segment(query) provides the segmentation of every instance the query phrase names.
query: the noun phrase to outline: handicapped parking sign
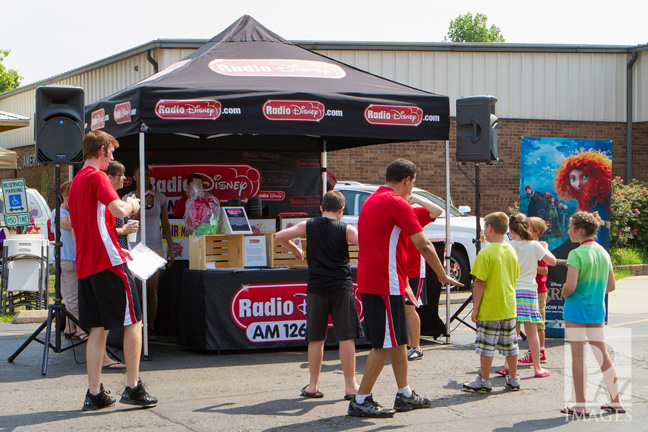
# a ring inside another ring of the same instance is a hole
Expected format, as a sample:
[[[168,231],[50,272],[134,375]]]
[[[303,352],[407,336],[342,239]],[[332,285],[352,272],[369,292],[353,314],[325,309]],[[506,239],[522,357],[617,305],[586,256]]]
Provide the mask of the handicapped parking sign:
[[[4,201],[4,214],[9,215],[28,213],[29,211],[27,204],[25,181],[24,179],[8,179],[1,182]]]
[[[15,195],[9,195],[8,199],[10,204],[10,207],[20,207],[22,210],[23,204],[22,196],[19,194],[13,194]]]

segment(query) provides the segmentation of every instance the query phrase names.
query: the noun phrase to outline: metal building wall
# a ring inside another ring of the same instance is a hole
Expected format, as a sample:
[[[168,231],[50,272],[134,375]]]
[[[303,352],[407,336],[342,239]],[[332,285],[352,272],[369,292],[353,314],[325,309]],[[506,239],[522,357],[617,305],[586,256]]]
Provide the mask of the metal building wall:
[[[39,85],[68,85],[82,87],[85,91],[85,104],[91,103],[124,89],[150,76],[155,72],[153,66],[146,58],[146,54],[142,53],[128,58],[77,74],[65,74],[63,78],[54,79],[39,83]],[[31,117],[30,127],[14,130],[0,134],[0,147],[11,148],[34,144],[34,133],[33,126],[35,107],[35,96],[36,86],[28,90],[0,99],[0,110]],[[152,56],[157,59],[160,70],[179,60],[190,53],[194,49],[157,49],[152,51]]]
[[[608,121],[618,122],[625,121],[625,66],[629,58],[628,54],[605,53],[485,52],[357,50],[317,50],[317,52],[381,76],[431,92],[448,95],[451,101],[451,115],[455,115],[454,100],[461,97],[490,94],[498,97],[497,112],[499,117],[556,120]]]
[[[633,91],[633,121],[640,122],[648,122],[648,51],[643,51],[638,53],[638,58],[633,69],[633,78],[634,82]]]
[[[315,51],[383,77],[436,93],[449,95],[451,115],[455,115],[455,99],[466,96],[489,94],[499,97],[496,109],[499,117],[557,120],[624,122],[626,110],[626,66],[630,56],[627,52],[621,53],[564,52],[532,52],[536,47],[528,46],[523,52],[451,51],[426,47],[416,49],[364,47],[354,43],[353,48],[335,49],[319,49],[315,46]],[[116,61],[108,59],[39,83],[38,85],[56,84],[82,86],[85,90],[86,103],[90,103],[123,89],[153,74],[154,70],[143,51],[128,58],[128,51]],[[648,121],[648,73],[648,54],[642,50],[633,70],[635,83],[633,91],[634,105],[633,120],[637,122]],[[0,109],[33,118],[36,85],[0,98]],[[170,47],[150,49],[161,70],[178,61],[195,50],[200,44],[196,41],[176,42]],[[34,144],[33,126],[0,134],[0,146],[10,148]],[[165,46],[164,41],[155,46]]]

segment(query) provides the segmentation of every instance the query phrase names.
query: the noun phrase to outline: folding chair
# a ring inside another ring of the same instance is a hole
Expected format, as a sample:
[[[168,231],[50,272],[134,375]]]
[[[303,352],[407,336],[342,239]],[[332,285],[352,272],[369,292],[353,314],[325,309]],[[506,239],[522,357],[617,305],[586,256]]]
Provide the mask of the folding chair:
[[[28,309],[46,309],[48,301],[48,242],[42,234],[30,234],[26,235],[11,235],[6,238],[3,245],[2,270],[2,314],[12,314],[17,307],[24,306]]]

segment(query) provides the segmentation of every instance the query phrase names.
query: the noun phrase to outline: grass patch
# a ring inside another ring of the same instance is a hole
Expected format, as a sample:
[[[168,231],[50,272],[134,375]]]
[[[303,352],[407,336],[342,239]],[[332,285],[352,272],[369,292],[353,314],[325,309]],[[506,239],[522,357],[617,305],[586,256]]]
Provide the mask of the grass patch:
[[[0,315],[0,323],[10,323],[12,320],[14,316],[15,315]]]
[[[614,269],[615,280],[619,280],[624,278],[633,276],[633,274],[630,270],[624,269]]]
[[[612,249],[610,255],[613,265],[624,265],[643,264],[648,263],[648,256],[645,251],[635,248],[620,248],[616,249]]]

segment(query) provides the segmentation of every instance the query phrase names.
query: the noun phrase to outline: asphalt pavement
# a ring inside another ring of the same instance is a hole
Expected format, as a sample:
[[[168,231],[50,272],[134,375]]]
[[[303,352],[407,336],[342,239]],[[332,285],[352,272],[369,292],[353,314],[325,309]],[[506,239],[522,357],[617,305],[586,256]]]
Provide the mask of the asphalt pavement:
[[[461,392],[461,384],[473,378],[478,370],[479,359],[473,349],[474,331],[455,320],[449,340],[427,341],[423,344],[424,358],[408,364],[411,388],[433,400],[433,408],[396,414],[393,419],[367,419],[346,416],[348,402],[343,400],[344,390],[343,377],[336,349],[326,349],[320,388],[325,395],[323,399],[306,399],[299,396],[301,388],[309,382],[306,349],[265,350],[212,353],[191,351],[173,344],[173,338],[163,338],[150,344],[151,361],[142,362],[142,378],[151,394],[161,399],[156,408],[144,409],[119,404],[104,410],[82,413],[81,408],[87,385],[84,346],[58,354],[50,350],[46,376],[41,375],[44,347],[34,341],[11,364],[7,360],[38,326],[34,324],[0,324],[0,431],[116,430],[143,431],[366,431],[400,429],[445,431],[478,430],[510,431],[581,430],[604,427],[608,430],[648,430],[648,275],[619,280],[617,290],[610,295],[607,341],[618,369],[626,415],[603,414],[598,407],[608,399],[591,352],[588,358],[588,399],[593,417],[577,420],[558,411],[571,400],[570,358],[566,343],[561,339],[548,339],[546,346],[548,360],[545,366],[552,374],[547,378],[534,378],[531,366],[520,367],[522,391],[510,392],[505,389],[503,378],[493,378],[493,392],[487,396]],[[374,398],[385,406],[392,406],[396,388],[391,369],[388,364],[374,388]],[[125,373],[111,370],[103,375],[103,384],[118,398],[125,385]],[[357,347],[358,382],[362,375],[368,351],[367,347]],[[503,356],[495,359],[493,370],[503,364]]]

